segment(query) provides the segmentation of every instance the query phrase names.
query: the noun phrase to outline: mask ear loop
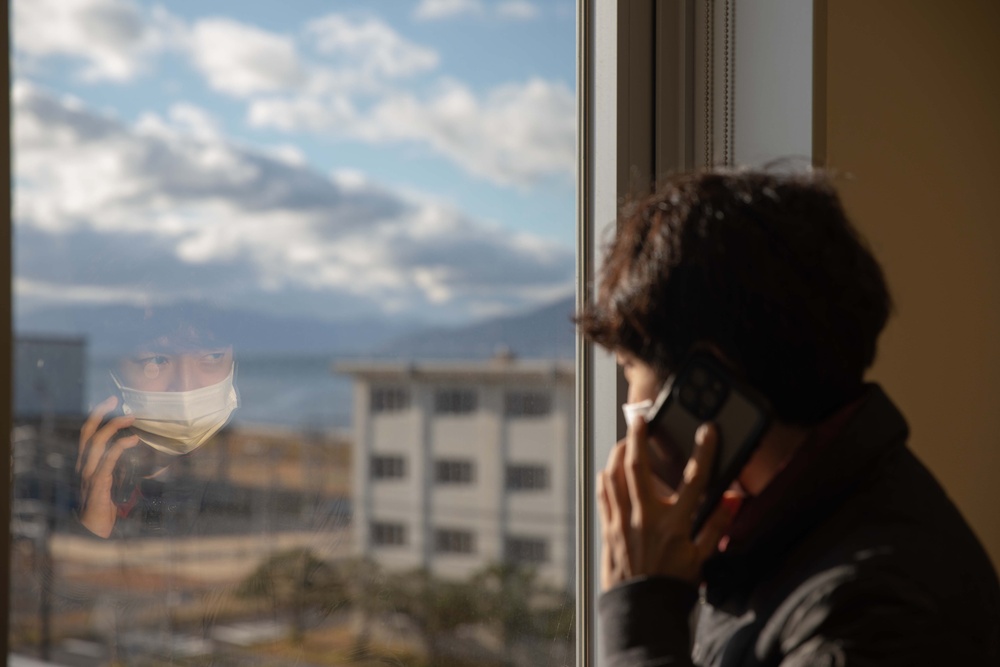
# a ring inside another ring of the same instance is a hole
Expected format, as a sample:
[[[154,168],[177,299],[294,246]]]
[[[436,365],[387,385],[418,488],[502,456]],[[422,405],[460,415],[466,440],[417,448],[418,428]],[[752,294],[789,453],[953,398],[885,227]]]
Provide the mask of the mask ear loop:
[[[119,403],[119,408],[121,409],[122,413],[127,415],[132,413],[132,408],[125,402],[124,393],[126,388],[118,379],[114,371],[108,371],[109,375],[117,388],[117,396]]]

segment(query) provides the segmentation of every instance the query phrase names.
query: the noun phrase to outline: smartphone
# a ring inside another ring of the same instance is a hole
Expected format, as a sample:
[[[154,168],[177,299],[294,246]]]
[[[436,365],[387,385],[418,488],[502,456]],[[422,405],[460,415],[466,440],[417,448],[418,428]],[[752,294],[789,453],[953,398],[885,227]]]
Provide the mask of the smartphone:
[[[705,422],[714,422],[718,435],[717,449],[705,496],[696,514],[692,529],[692,536],[696,535],[748,460],[770,424],[771,412],[767,400],[750,386],[734,377],[725,365],[708,351],[698,350],[686,357],[675,374],[667,381],[646,415],[650,445],[650,458],[654,472],[671,488],[678,488],[684,469],[694,449],[696,430]]]
[[[133,448],[124,451],[115,466],[111,494],[112,500],[117,506],[127,503],[131,498],[140,478],[138,454]],[[112,419],[125,415],[122,409],[123,397],[118,389],[112,386],[111,390],[118,399],[116,407],[103,417],[97,429],[104,428]],[[109,448],[115,441],[134,434],[131,428],[119,429],[108,444]]]

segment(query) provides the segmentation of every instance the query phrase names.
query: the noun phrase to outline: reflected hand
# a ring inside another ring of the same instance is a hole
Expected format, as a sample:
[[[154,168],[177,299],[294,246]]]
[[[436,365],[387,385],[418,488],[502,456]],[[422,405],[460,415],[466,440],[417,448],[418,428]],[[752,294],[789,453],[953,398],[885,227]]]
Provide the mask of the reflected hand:
[[[717,432],[712,424],[703,424],[697,432],[695,450],[684,471],[683,480],[675,493],[653,475],[649,460],[646,424],[640,417],[631,427],[625,440],[615,445],[605,469],[597,477],[598,502],[602,528],[602,589],[607,590],[620,583],[644,575],[662,575],[697,583],[705,560],[714,553],[732,518],[725,504],[721,502],[694,540],[691,535],[695,512],[707,485],[717,442]]]
[[[133,424],[134,416],[117,416],[102,425],[102,421],[118,404],[118,397],[112,396],[96,406],[85,422],[81,430],[76,470],[80,475],[80,522],[93,533],[105,539],[109,536],[116,522],[117,508],[112,498],[115,466],[124,451],[133,447],[139,442],[138,435],[128,435],[117,437],[120,431]]]

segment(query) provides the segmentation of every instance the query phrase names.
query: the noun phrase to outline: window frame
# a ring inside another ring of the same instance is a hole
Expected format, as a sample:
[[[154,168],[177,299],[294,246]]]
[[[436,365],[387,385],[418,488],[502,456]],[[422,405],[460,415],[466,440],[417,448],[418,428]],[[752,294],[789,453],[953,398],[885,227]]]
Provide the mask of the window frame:
[[[627,185],[667,171],[695,166],[693,143],[695,128],[691,59],[696,23],[694,0],[675,0],[669,3],[652,0],[577,0],[577,263],[576,308],[591,302],[603,230],[615,217],[619,199],[627,192]],[[625,429],[617,407],[624,400],[624,383],[611,358],[578,336],[576,348],[576,561],[577,583],[576,622],[577,666],[597,666],[596,609],[600,547],[594,500],[594,473]],[[0,366],[10,386],[12,377],[12,245],[11,138],[9,130],[1,138],[5,155],[0,170],[8,184],[3,195],[6,234],[0,235],[0,257],[8,267],[0,294],[4,354],[0,355]],[[10,494],[0,494],[0,523],[7,546],[0,571],[0,594],[10,600]],[[823,131],[824,81],[814,80],[814,162],[822,163],[826,145]],[[824,73],[826,0],[814,0],[815,72]],[[5,30],[2,37],[8,65],[0,76],[6,92],[0,111],[10,129],[10,31]],[[0,426],[10,435],[13,422],[12,399],[0,404]],[[11,478],[10,441],[7,437],[7,456],[0,456],[0,477]],[[0,605],[0,624],[9,627],[10,604]],[[0,649],[6,661],[10,639],[5,631]],[[10,5],[4,2],[1,16],[9,26]]]
[[[436,387],[433,392],[433,413],[434,417],[451,416],[466,416],[475,414],[479,409],[479,397],[476,388],[454,386]]]
[[[476,468],[474,459],[444,458],[436,458],[433,462],[433,486],[449,487],[460,486],[470,486],[476,484]]]
[[[655,176],[696,166],[695,135],[698,128],[694,96],[696,24],[696,0],[619,0],[615,2],[577,0],[578,175],[577,180],[577,309],[591,303],[606,227],[616,219],[618,206],[634,186],[649,184]],[[576,361],[577,376],[576,397],[577,420],[576,653],[578,667],[590,667],[601,664],[596,612],[599,591],[600,532],[596,514],[594,476],[614,445],[625,434],[625,424],[618,406],[625,401],[627,386],[612,357],[578,335]]]
[[[435,555],[460,556],[471,556],[477,554],[476,535],[474,531],[462,528],[434,527],[432,535],[432,550]],[[451,548],[457,545],[459,548]]]
[[[6,184],[2,197],[4,212],[5,233],[0,234],[0,259],[8,268],[1,279],[4,283],[0,291],[0,319],[0,334],[3,338],[4,351],[0,356],[0,370],[6,378],[9,389],[13,387],[12,364],[13,360],[12,299],[12,204],[10,106],[10,28],[2,31],[2,42],[7,64],[0,75],[0,84],[6,92],[0,110],[0,114],[8,129],[1,138],[4,155],[0,171]],[[0,494],[0,522],[4,543],[0,581],[0,594],[6,602],[0,606],[0,625],[5,629],[0,644],[0,653],[5,665],[9,651],[10,591],[10,521],[11,499],[9,492]],[[11,479],[11,434],[13,423],[13,398],[10,393],[7,401],[0,401],[0,427],[6,432],[4,450],[7,454],[0,457],[0,479]],[[9,26],[10,4],[4,2],[2,11],[3,25]]]
[[[514,463],[508,462],[505,467],[504,486],[505,491],[511,493],[533,493],[547,492],[551,490],[551,475],[549,467],[543,464],[533,463]]]
[[[398,522],[378,520],[370,520],[368,532],[369,534],[369,540],[373,548],[379,549],[386,548],[404,548],[409,546],[408,537],[408,526],[402,522]],[[383,530],[385,535],[398,535],[400,539],[387,541],[376,539],[376,533]]]
[[[509,534],[504,536],[504,560],[509,563],[516,565],[521,565],[534,567],[545,565],[551,562],[552,556],[549,540],[543,537]],[[541,558],[516,558],[512,557],[512,545],[535,547],[541,545]]]
[[[369,477],[372,482],[387,482],[405,480],[407,477],[407,472],[408,465],[406,456],[399,454],[393,454],[379,453],[375,452],[370,455],[369,462]]]
[[[412,392],[410,388],[402,385],[387,385],[372,385],[369,389],[369,399],[370,411],[372,415],[393,414],[408,411],[412,406]]]
[[[504,417],[508,419],[526,420],[543,419],[551,415],[554,409],[552,392],[542,389],[531,390],[519,389],[509,389],[504,392],[503,401]]]

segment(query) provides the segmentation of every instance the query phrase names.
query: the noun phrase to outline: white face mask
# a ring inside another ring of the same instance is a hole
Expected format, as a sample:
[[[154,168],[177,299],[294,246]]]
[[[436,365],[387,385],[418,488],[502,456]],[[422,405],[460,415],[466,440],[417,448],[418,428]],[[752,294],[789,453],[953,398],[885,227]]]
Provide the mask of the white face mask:
[[[625,403],[621,406],[627,426],[631,428],[638,417],[641,416],[645,417],[649,410],[653,405],[653,399],[647,399],[642,401],[631,403]]]
[[[232,413],[238,406],[238,397],[234,384],[235,363],[228,376],[221,382],[194,390],[177,392],[162,392],[144,391],[125,387],[111,374],[122,395],[122,412],[136,417],[130,428],[147,444],[160,452],[171,455],[187,454],[203,444],[227,423]]]

